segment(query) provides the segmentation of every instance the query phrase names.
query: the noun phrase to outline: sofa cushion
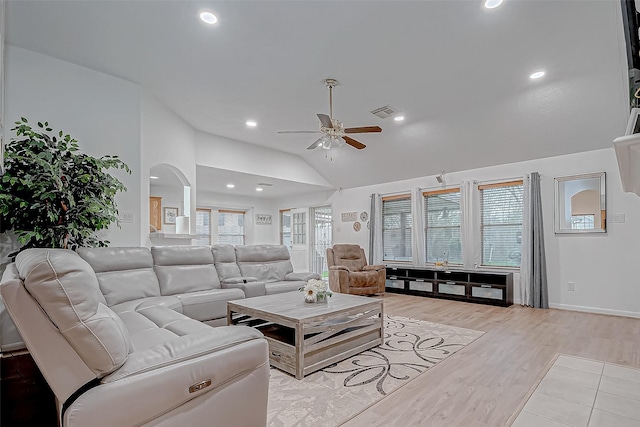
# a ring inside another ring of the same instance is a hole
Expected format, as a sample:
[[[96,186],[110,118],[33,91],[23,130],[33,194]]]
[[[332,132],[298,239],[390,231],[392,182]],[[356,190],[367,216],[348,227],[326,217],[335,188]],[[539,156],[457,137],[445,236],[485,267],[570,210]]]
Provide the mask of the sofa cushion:
[[[180,300],[177,296],[162,296],[158,297],[149,297],[131,301],[127,301],[110,307],[117,315],[128,311],[133,311],[153,306],[165,307],[180,313],[182,313],[182,304]]]
[[[182,313],[190,318],[202,321],[208,321],[214,319],[223,318],[227,316],[227,301],[242,299],[246,296],[241,289],[217,289],[185,293],[176,296],[180,301],[182,305]]]
[[[378,273],[375,271],[363,271],[359,272],[351,272],[349,275],[349,287],[369,287],[373,286],[377,284],[377,279]]]
[[[130,332],[132,352],[136,352],[148,348],[161,345],[167,341],[183,335],[210,330],[211,327],[165,307],[155,306],[140,306],[118,313],[124,324]]]
[[[265,283],[266,293],[267,295],[271,294],[282,293],[286,292],[299,291],[300,288],[305,286],[307,282],[301,281],[279,281],[275,282]]]
[[[107,383],[131,376],[156,368],[162,368],[169,362],[192,360],[205,354],[227,350],[241,343],[259,339],[264,337],[257,329],[245,326],[226,326],[214,328],[188,319],[178,319],[179,314],[175,312],[176,320],[170,323],[166,330],[161,322],[156,325],[158,330],[162,329],[168,333],[163,340],[153,345],[149,342],[139,346],[139,351],[133,353],[125,365],[119,370],[103,379],[102,383]],[[148,310],[143,310],[141,317],[149,316],[154,323],[159,317],[163,317],[163,313],[157,312],[153,313]],[[223,377],[231,372],[237,372],[243,369],[230,370],[217,368],[215,377]],[[245,360],[248,354],[237,354],[228,356],[227,360]],[[180,324],[181,328],[175,328],[175,324]],[[253,352],[253,358],[258,355]],[[228,362],[224,364],[228,368]]]
[[[286,247],[282,245],[247,245],[245,246],[235,246],[237,262],[242,276],[256,277],[258,281],[270,282],[275,281],[282,281],[288,273],[294,272],[290,260],[290,256]]]
[[[87,248],[81,247],[77,251],[80,256],[91,265],[97,277],[101,291],[109,307],[127,301],[136,300],[141,298],[159,296],[160,292],[159,284],[153,268],[153,261],[149,248],[139,247],[121,247]]]
[[[27,290],[40,305],[52,322],[86,364],[99,378],[120,367],[126,360],[131,347],[130,336],[121,319],[110,309],[106,306],[106,301],[100,290],[96,276],[90,265],[72,251],[60,249],[28,249],[18,254],[16,261],[16,267]]]
[[[201,246],[167,246],[163,247],[152,247],[151,252],[153,257],[154,269],[158,278],[161,295],[173,295],[182,293],[213,289],[220,289],[220,282],[213,263],[213,255],[209,247]]]

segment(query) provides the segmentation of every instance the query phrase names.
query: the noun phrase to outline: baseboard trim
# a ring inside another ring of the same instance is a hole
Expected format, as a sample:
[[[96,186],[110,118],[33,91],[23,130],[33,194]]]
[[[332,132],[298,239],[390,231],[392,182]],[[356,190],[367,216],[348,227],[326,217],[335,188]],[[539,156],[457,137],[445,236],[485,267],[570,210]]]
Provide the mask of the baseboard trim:
[[[589,313],[610,315],[623,317],[640,318],[640,312],[636,312],[617,310],[599,308],[593,307],[579,306],[563,304],[555,304],[551,303],[548,307],[552,308],[565,310],[572,311],[585,312]]]

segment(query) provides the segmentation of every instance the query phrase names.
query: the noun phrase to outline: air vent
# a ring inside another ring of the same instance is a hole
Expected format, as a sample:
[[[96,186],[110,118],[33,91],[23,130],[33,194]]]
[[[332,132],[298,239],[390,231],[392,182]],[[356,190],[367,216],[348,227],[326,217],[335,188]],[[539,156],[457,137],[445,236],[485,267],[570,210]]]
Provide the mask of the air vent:
[[[261,186],[269,187],[274,185],[270,183],[259,183],[256,185]]]
[[[378,117],[383,119],[394,116],[398,113],[398,111],[392,107],[388,105],[386,105],[386,106],[378,108],[370,112],[373,114]]]

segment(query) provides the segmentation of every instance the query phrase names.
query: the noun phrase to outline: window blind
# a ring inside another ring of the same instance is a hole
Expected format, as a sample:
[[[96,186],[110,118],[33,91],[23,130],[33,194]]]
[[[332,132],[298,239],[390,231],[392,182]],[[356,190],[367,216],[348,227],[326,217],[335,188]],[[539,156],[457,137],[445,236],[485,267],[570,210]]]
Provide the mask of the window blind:
[[[523,181],[512,181],[503,183],[484,185],[479,186],[481,197],[482,264],[488,266],[520,267],[521,258],[521,249],[523,206]]]
[[[448,264],[462,264],[461,229],[461,210],[460,206],[461,198],[460,189],[450,189],[422,193],[424,197],[426,263],[448,260]]]
[[[200,245],[207,246],[211,244],[211,209],[204,209],[196,208],[196,234],[195,245]]]
[[[245,212],[240,211],[218,210],[218,243],[221,244],[240,245],[244,245],[244,218]]]
[[[392,261],[412,261],[412,229],[411,196],[409,195],[382,198],[382,219],[383,225],[382,229],[383,251],[383,260]]]

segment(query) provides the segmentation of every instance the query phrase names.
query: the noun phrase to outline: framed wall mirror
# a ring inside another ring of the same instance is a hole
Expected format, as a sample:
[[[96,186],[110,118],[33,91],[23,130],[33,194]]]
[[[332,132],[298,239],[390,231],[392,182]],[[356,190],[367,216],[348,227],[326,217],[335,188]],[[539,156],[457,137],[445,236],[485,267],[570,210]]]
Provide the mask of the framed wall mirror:
[[[606,199],[605,172],[555,178],[555,233],[606,233]]]

